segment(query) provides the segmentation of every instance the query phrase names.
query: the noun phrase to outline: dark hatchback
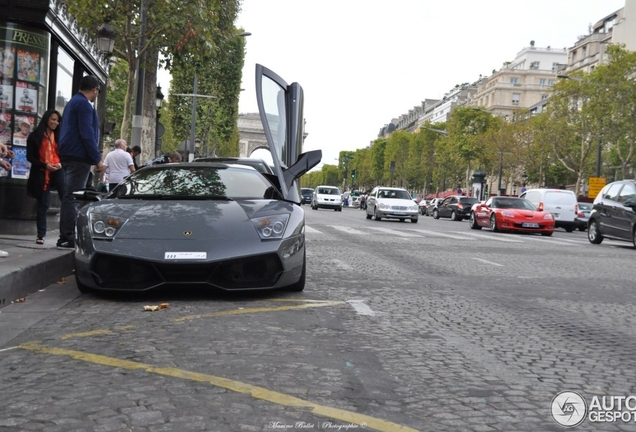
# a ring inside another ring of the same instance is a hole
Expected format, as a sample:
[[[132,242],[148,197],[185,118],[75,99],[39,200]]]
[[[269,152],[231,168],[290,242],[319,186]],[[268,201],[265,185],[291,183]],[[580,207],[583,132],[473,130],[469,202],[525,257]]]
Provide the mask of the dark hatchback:
[[[599,244],[606,238],[631,242],[636,248],[636,180],[622,180],[607,184],[598,195],[594,201],[592,210],[589,217],[588,226],[588,240],[594,244]]]
[[[301,188],[301,204],[310,204],[312,199],[312,197],[314,190],[313,188]]]
[[[459,221],[470,218],[471,206],[479,201],[475,198],[467,197],[458,195],[454,195],[446,198],[433,209],[433,216],[435,219],[444,218],[451,218],[452,220]]]

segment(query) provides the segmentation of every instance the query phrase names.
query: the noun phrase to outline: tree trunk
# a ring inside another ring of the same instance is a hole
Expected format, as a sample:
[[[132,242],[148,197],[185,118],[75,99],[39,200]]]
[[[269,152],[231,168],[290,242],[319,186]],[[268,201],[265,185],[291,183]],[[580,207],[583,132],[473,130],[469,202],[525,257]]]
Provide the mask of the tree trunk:
[[[143,101],[142,110],[141,160],[146,161],[155,158],[156,133],[157,121],[156,116],[157,112],[156,101],[157,79],[158,50],[150,48],[145,52]]]

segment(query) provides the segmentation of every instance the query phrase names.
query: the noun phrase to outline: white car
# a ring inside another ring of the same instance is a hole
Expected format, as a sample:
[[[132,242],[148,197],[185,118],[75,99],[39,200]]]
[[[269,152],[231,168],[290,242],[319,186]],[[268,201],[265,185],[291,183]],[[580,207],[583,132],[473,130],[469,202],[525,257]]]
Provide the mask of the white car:
[[[402,222],[408,219],[413,223],[418,223],[419,208],[417,203],[413,201],[412,197],[407,190],[402,188],[382,187],[375,187],[368,196],[367,201],[366,218],[370,220],[373,216],[378,221],[384,218],[398,219]]]
[[[342,211],[343,201],[341,192],[339,188],[334,186],[321,185],[316,187],[314,190],[311,203],[311,207],[314,211],[320,208],[332,209],[335,211]]]

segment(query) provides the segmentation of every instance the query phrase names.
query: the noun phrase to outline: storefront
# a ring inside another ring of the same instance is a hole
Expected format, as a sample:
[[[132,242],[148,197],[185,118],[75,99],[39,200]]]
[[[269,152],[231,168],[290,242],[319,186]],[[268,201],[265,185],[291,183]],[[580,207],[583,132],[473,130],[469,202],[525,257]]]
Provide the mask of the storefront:
[[[28,2],[8,0],[8,14],[1,14],[8,21],[0,21],[0,142],[9,145],[15,154],[10,171],[0,168],[0,234],[35,234],[35,200],[26,196],[26,186],[30,165],[26,159],[26,137],[36,127],[46,109],[56,109],[63,114],[65,104],[78,89],[81,77],[88,74],[96,75],[102,84],[106,81],[106,60],[98,51],[92,38],[82,31],[68,14],[64,5],[48,0],[40,0]],[[51,215],[49,229],[55,228],[56,214],[59,208],[59,199],[56,194],[51,194]],[[96,101],[101,123],[103,119],[105,92],[101,92],[101,100]],[[0,0],[0,9],[4,9],[4,0]]]

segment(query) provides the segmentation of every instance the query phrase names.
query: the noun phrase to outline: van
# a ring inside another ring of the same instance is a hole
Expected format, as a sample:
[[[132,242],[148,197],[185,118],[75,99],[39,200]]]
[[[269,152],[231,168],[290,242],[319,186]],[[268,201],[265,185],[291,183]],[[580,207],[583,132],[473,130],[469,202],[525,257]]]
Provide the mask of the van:
[[[555,227],[562,227],[568,232],[573,232],[577,225],[576,218],[578,211],[578,204],[576,196],[573,191],[557,189],[529,189],[523,193],[520,197],[528,200],[539,210],[548,211],[554,216],[555,222]]]

